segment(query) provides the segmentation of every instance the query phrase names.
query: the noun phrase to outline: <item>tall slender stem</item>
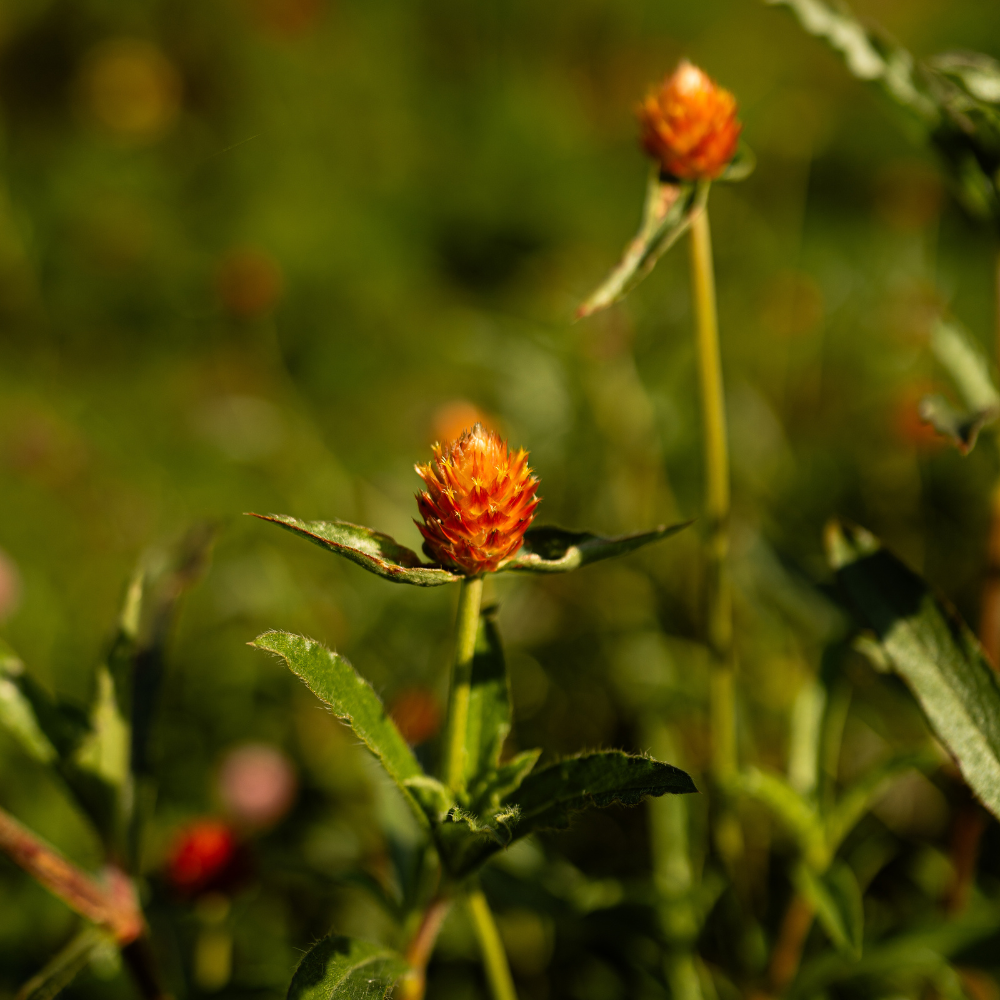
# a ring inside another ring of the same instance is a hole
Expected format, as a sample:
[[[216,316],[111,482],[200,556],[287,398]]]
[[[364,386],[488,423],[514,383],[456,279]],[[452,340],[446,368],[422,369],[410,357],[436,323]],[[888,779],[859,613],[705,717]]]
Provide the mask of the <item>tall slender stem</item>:
[[[710,719],[712,739],[712,770],[716,783],[724,787],[736,772],[736,741],[732,651],[732,608],[728,568],[730,497],[729,464],[724,392],[720,354],[711,238],[706,205],[692,220],[690,240],[696,324],[696,348],[702,408],[705,475],[705,505],[707,521],[707,584],[706,591],[707,637],[711,655],[710,700]]]
[[[479,576],[463,579],[460,592],[456,628],[456,637],[445,745],[445,760],[444,773],[445,783],[454,791],[463,791],[465,783],[466,745],[472,669],[482,596],[483,578]]]
[[[518,1000],[504,949],[497,927],[487,901],[481,889],[476,888],[468,894],[466,901],[480,947],[491,994],[494,1000]]]

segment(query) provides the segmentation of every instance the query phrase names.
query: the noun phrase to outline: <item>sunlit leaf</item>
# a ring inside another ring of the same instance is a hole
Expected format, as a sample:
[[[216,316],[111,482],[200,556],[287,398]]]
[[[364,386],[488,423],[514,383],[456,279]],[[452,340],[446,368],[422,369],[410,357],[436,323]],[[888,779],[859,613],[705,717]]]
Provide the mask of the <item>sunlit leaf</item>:
[[[408,783],[415,779],[426,784],[426,776],[413,753],[370,684],[360,676],[346,659],[312,640],[285,632],[271,631],[258,636],[250,645],[276,654],[282,658],[292,672],[302,679],[312,692],[329,706],[337,717],[346,722],[379,761],[404,794],[418,820],[426,827],[430,822]]]
[[[388,997],[398,979],[407,972],[408,966],[404,958],[397,952],[382,945],[331,935],[320,940],[303,958],[296,970],[287,994],[288,1000],[383,1000]]]
[[[973,634],[949,604],[914,573],[883,548],[873,536],[862,529],[834,522],[828,526],[826,535],[827,553],[839,581],[865,623],[874,630],[891,664],[913,692],[936,735],[955,758],[967,783],[989,810],[1000,817],[1000,682]]]
[[[57,751],[43,729],[37,717],[35,708],[25,689],[29,682],[25,675],[23,663],[8,646],[0,640],[0,725],[12,735],[26,752],[37,761],[46,764],[54,762],[58,756]]]
[[[392,581],[427,587],[462,581],[463,576],[430,564],[423,563],[418,554],[399,544],[389,536],[373,529],[340,521],[302,521],[286,515],[267,515],[253,513],[249,515],[274,523],[354,562],[370,572]]]
[[[504,800],[506,805],[515,805],[521,810],[515,833],[519,838],[535,830],[567,827],[573,813],[589,807],[606,807],[614,803],[633,805],[648,797],[697,792],[696,787],[687,773],[671,765],[648,757],[629,755],[619,750],[587,753],[568,758],[529,773],[516,791]]]
[[[816,912],[816,917],[837,949],[853,960],[861,958],[863,939],[863,909],[861,892],[852,870],[842,861],[834,861],[827,871],[820,875],[812,872],[806,864],[798,865],[795,878],[797,888],[812,905]]]
[[[957,409],[940,395],[931,395],[921,400],[920,411],[921,418],[932,424],[938,432],[947,436],[964,455],[971,450],[981,429],[995,420],[1000,412],[1000,395],[993,383],[990,373],[990,365],[981,349],[966,332],[954,323],[938,322],[931,338],[931,349],[938,360],[950,375],[963,402],[963,409]]]
[[[620,300],[650,273],[656,262],[688,228],[695,214],[703,208],[710,184],[662,179],[656,166],[650,174],[639,232],[626,248],[621,260],[601,285],[577,310],[576,318],[583,318],[603,309]]]
[[[526,532],[523,546],[514,557],[501,565],[501,569],[522,572],[545,573],[567,572],[597,561],[626,554],[651,543],[670,537],[693,523],[689,521],[669,526],[661,526],[652,531],[608,538],[595,535],[589,532],[576,532],[550,526],[534,527]]]

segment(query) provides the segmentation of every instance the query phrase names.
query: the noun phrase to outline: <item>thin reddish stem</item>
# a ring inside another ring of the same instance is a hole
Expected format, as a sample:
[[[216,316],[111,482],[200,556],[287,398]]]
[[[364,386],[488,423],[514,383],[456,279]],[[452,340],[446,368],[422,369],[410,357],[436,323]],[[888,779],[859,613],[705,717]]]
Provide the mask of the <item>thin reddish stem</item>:
[[[440,930],[452,904],[452,899],[444,897],[439,897],[430,904],[424,914],[421,923],[406,952],[406,959],[411,968],[400,984],[400,1000],[423,1000],[426,988],[426,968],[434,948]]]

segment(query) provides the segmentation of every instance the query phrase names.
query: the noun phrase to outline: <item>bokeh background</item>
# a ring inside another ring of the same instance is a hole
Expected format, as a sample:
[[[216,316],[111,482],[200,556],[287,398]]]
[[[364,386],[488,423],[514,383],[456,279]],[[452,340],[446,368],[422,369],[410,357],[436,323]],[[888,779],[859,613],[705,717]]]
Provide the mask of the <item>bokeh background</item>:
[[[280,997],[302,950],[329,930],[392,940],[393,926],[354,874],[386,872],[388,836],[411,837],[396,801],[354,741],[280,665],[244,644],[270,626],[308,634],[338,649],[427,735],[444,697],[454,592],[393,586],[242,513],[254,509],[367,523],[418,549],[412,495],[430,443],[482,415],[531,453],[544,498],[539,521],[614,534],[699,514],[702,478],[685,247],[677,246],[627,304],[574,326],[571,313],[613,263],[638,222],[647,168],[635,140],[634,107],[647,85],[687,55],[736,93],[758,170],[747,182],[713,191],[712,214],[733,453],[741,688],[757,760],[783,767],[790,706],[842,616],[823,591],[822,523],[835,512],[863,522],[944,589],[975,624],[996,455],[986,446],[964,459],[935,440],[916,418],[916,400],[940,381],[926,346],[933,317],[951,311],[989,348],[996,330],[994,237],[955,207],[929,155],[910,143],[894,112],[783,12],[754,0],[507,2],[312,0],[5,0],[0,9],[0,603],[2,634],[46,685],[68,699],[86,700],[136,559],[206,519],[218,528],[213,564],[183,605],[152,745],[159,790],[143,853],[151,915],[178,996]],[[565,754],[586,747],[646,748],[650,707],[682,720],[682,761],[698,776],[705,753],[697,527],[647,553],[564,577],[497,580],[517,717],[512,745]],[[650,869],[645,807],[592,814],[503,860],[488,884],[523,995],[597,1000],[659,995],[640,913],[613,906]],[[162,872],[178,830],[197,817],[229,815],[220,788],[226,755],[248,742],[280,749],[298,785],[288,813],[247,835],[248,870],[227,903],[195,904],[170,889]],[[888,909],[941,895],[950,806],[946,791],[918,778],[871,820],[903,861]],[[0,857],[0,996],[10,996],[72,933],[75,917]],[[965,47],[1000,55],[1000,19],[983,0],[859,0],[854,4],[918,54]],[[85,866],[98,864],[98,843],[59,787],[0,732],[0,803]],[[858,771],[887,738],[923,732],[897,691],[857,666],[870,695],[854,700],[844,767]],[[475,947],[456,920],[431,967],[431,996],[484,996]],[[779,913],[783,887],[766,860],[782,847],[763,818],[751,837],[762,935]],[[130,996],[123,974],[88,970],[67,997]],[[232,976],[210,977],[228,934]]]

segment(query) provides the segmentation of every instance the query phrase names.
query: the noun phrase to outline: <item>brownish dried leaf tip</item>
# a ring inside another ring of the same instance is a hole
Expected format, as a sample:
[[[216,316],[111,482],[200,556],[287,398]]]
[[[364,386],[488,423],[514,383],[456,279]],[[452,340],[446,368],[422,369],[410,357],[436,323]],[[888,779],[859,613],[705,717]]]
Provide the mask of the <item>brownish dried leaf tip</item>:
[[[742,126],[736,117],[737,105],[732,94],[719,86],[699,68],[683,59],[673,74],[667,76],[659,86],[650,91],[638,109],[642,143],[646,151],[660,163],[664,172],[680,180],[710,180],[718,177],[734,156]]]
[[[428,553],[444,566],[453,567],[470,576],[496,571],[500,564],[519,550],[539,502],[536,494],[538,483],[527,464],[528,454],[523,448],[512,453],[496,433],[478,423],[470,430],[466,430],[455,440],[445,445],[436,442],[432,447],[434,461],[415,467],[427,488],[415,496],[424,524],[415,521],[425,540]]]

